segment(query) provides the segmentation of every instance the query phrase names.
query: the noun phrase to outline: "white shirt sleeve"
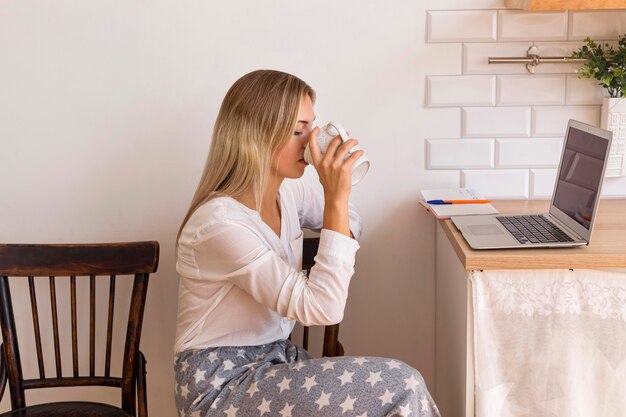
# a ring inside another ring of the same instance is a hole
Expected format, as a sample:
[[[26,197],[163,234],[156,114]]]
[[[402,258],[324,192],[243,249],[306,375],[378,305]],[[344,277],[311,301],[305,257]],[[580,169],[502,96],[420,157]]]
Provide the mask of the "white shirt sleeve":
[[[298,209],[298,213],[302,227],[316,231],[321,231],[323,223],[324,199],[323,194],[317,189],[307,184],[300,180],[296,180],[294,188],[294,196]],[[356,211],[353,205],[349,202],[349,222],[350,230],[356,239],[359,240],[362,232],[362,221],[360,216]]]
[[[199,278],[216,281],[228,280],[252,296],[255,301],[292,320],[296,320],[304,325],[325,325],[338,323],[342,320],[348,292],[349,282],[354,272],[355,255],[360,245],[356,240],[336,232],[325,229],[321,231],[319,247],[315,265],[312,269],[308,278],[301,272],[292,267],[275,252],[268,247],[259,236],[247,227],[239,224],[226,222],[215,224],[208,230],[193,245],[194,252],[198,267]]]

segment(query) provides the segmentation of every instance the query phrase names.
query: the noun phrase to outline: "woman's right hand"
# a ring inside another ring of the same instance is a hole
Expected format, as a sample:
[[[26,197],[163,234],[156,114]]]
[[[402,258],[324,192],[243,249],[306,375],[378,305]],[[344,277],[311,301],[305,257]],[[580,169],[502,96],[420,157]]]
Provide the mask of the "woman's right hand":
[[[320,182],[323,186],[325,199],[324,220],[324,227],[350,236],[348,216],[348,203],[351,190],[351,179],[352,167],[356,160],[363,154],[362,150],[356,151],[346,158],[350,149],[359,142],[353,138],[343,142],[340,136],[333,138],[329,144],[326,152],[322,154],[317,143],[317,135],[320,129],[316,127],[309,137],[309,145],[314,167],[317,171]]]

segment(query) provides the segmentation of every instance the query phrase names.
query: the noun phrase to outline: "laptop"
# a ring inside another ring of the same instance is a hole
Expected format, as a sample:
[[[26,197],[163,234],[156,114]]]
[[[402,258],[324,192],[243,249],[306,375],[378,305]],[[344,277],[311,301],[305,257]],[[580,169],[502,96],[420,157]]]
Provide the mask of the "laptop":
[[[460,231],[472,249],[490,249],[582,246],[589,244],[600,198],[601,188],[607,163],[612,137],[612,132],[569,119],[556,180],[549,211],[545,213],[529,215],[487,215],[453,216],[451,220]]]

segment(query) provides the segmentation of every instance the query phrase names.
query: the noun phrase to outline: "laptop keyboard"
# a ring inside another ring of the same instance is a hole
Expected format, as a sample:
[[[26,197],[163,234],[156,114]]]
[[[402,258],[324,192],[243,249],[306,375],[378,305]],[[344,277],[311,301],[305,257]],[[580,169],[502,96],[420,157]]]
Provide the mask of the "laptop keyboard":
[[[522,216],[496,216],[496,218],[519,242],[524,244],[531,243],[543,243],[570,242],[574,241],[566,233],[540,215],[524,215]]]

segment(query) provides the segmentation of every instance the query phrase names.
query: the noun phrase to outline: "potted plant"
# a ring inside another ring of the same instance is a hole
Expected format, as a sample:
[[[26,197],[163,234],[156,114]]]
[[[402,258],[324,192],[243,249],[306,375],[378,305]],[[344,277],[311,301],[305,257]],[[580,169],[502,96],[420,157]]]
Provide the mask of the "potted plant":
[[[580,67],[577,72],[579,78],[594,78],[601,82],[599,84],[606,88],[610,98],[617,98],[624,97],[624,92],[626,92],[626,34],[619,39],[617,49],[607,43],[599,44],[588,38],[584,39],[585,45],[575,51],[571,54],[570,58],[587,59],[587,62]]]
[[[626,103],[624,99],[626,91],[626,34],[619,39],[616,47],[608,43],[597,43],[589,38],[584,39],[585,44],[569,57],[588,60],[577,71],[579,78],[590,78],[598,80],[600,85],[606,89],[609,96],[603,99],[601,122],[601,127],[613,131],[613,144],[606,176],[619,176],[626,175],[626,156],[624,150],[626,139]]]

